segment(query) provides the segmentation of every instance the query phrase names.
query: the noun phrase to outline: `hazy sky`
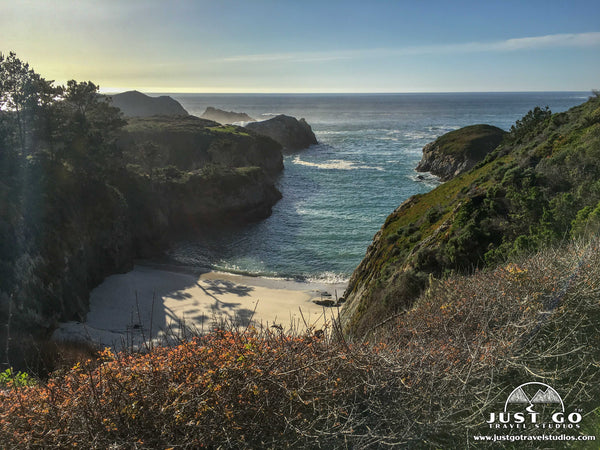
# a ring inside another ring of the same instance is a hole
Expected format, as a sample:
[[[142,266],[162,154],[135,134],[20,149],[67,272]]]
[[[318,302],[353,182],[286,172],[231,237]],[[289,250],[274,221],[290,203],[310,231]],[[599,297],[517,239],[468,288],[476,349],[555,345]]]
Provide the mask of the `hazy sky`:
[[[62,83],[69,79],[92,80],[106,90],[137,89],[148,92],[438,92],[461,91],[588,90],[600,88],[600,0],[437,1],[433,0],[390,1],[270,0],[0,0],[0,52],[14,51],[44,77]]]

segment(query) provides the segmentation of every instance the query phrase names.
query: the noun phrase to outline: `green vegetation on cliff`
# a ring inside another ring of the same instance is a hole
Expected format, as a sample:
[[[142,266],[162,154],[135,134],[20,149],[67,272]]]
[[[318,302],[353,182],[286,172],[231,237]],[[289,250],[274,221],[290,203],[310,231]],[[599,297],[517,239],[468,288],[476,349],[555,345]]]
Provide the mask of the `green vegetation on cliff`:
[[[470,171],[450,180],[427,194],[412,197],[391,214],[369,248],[366,257],[352,276],[346,295],[348,301],[343,311],[344,324],[348,330],[362,335],[389,316],[411,307],[417,294],[427,285],[430,275],[440,277],[452,271],[467,272],[479,267],[492,266],[521,253],[530,252],[597,226],[600,209],[600,97],[594,96],[589,101],[566,112],[552,115],[547,110],[536,108],[514,126],[501,145]]]
[[[507,133],[501,129],[488,125],[481,124],[468,126],[445,134],[423,148],[423,157],[415,170],[423,172],[430,172],[440,177],[441,181],[446,181],[472,168],[481,161],[501,143]]]
[[[244,128],[231,125],[223,126],[211,121],[193,116],[179,117],[156,117],[130,119],[122,132],[119,142],[124,148],[125,162],[141,165],[147,172],[158,167],[174,166],[181,170],[195,170],[208,165],[226,167],[243,167],[252,166],[261,167],[270,175],[277,175],[283,168],[283,159],[280,145],[268,137],[258,135]]]
[[[436,141],[440,149],[440,153],[444,155],[463,156],[470,158],[481,158],[486,156],[490,149],[492,150],[500,144],[502,140],[503,134],[502,130],[489,125],[482,124],[468,126],[445,134],[440,137]]]

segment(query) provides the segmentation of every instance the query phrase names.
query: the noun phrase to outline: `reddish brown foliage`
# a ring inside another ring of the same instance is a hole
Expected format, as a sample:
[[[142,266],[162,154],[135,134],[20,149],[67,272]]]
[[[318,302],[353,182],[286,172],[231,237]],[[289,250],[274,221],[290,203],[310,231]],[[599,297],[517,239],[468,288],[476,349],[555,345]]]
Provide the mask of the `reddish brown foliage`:
[[[144,354],[102,352],[100,360],[77,364],[63,375],[57,374],[38,386],[0,392],[0,442],[7,446],[24,448],[61,447],[129,448],[268,447],[376,447],[400,445],[455,445],[469,429],[477,429],[486,413],[517,384],[534,379],[547,382],[583,407],[597,406],[600,359],[600,254],[597,241],[586,246],[550,251],[493,271],[435,281],[410,311],[380,328],[370,344],[349,343],[340,337],[293,336],[265,330],[217,331],[168,347],[157,347]]]

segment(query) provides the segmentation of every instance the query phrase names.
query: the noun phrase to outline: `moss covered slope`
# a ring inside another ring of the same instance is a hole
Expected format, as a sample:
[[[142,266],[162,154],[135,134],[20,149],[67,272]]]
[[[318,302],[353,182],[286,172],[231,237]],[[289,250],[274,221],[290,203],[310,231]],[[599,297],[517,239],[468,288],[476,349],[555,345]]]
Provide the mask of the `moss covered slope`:
[[[476,267],[495,264],[516,253],[531,251],[561,239],[566,235],[579,233],[599,222],[600,212],[600,99],[597,95],[585,103],[566,112],[552,115],[549,111],[536,108],[513,126],[503,143],[472,170],[457,177],[426,194],[415,196],[405,202],[390,215],[370,246],[364,259],[352,275],[346,294],[347,304],[341,314],[346,330],[360,334],[367,333],[374,325],[395,313],[411,306],[416,296],[428,283],[430,276],[438,277],[451,271],[468,271]]]

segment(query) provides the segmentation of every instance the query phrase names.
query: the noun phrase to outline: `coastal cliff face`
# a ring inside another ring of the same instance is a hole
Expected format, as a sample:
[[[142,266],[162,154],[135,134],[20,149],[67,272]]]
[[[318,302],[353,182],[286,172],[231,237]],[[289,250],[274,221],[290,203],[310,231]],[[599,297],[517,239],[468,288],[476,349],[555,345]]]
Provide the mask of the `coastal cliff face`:
[[[180,171],[172,167],[162,170],[155,171],[152,176],[147,173],[127,170],[123,172],[117,183],[117,187],[129,201],[130,210],[128,216],[132,231],[132,246],[135,254],[139,257],[149,257],[164,249],[172,236],[182,231],[192,231],[213,226],[239,225],[264,219],[271,214],[273,205],[281,198],[281,194],[275,187],[271,178],[259,167],[225,168],[213,168],[188,172]]]
[[[527,252],[531,252],[562,240],[565,236],[600,230],[600,112],[600,98],[596,96],[585,103],[566,112],[553,115],[536,107],[513,127],[502,143],[471,170],[455,177],[428,193],[411,197],[401,205],[389,216],[369,247],[363,260],[354,272],[345,293],[346,302],[341,314],[342,325],[349,334],[365,336],[390,317],[410,309],[419,293],[431,283],[432,279],[453,272],[468,272],[477,267],[490,267]]]
[[[245,128],[249,129],[259,134],[267,136],[278,142],[283,146],[284,150],[293,151],[303,149],[318,143],[310,125],[302,118],[299,120],[293,117],[284,115],[279,115],[271,119],[259,122],[253,122],[246,125]]]
[[[135,255],[133,248],[133,230],[129,218],[131,211],[122,193],[102,180],[73,172],[63,165],[44,160],[34,160],[14,171],[12,176],[30,181],[24,186],[5,178],[6,184],[1,188],[4,209],[0,215],[0,246],[2,253],[0,264],[0,317],[5,317],[10,301],[13,305],[11,313],[15,344],[21,336],[20,331],[26,330],[24,338],[29,334],[43,333],[57,318],[81,320],[87,311],[89,291],[108,275],[130,269]],[[15,196],[14,186],[20,190],[20,195]]]
[[[40,154],[28,159],[11,152],[0,155],[0,172],[3,176],[0,192],[3,207],[0,213],[0,319],[5,321],[10,315],[13,329],[43,335],[58,320],[83,320],[88,309],[89,292],[108,275],[129,270],[135,258],[153,255],[165,249],[171,237],[181,231],[234,223],[238,225],[269,217],[272,206],[282,197],[273,182],[283,167],[280,145],[270,139],[237,127],[225,127],[193,117],[134,119],[105,146],[111,153],[106,157],[96,154],[97,161],[75,159],[68,163]]]
[[[207,107],[203,114],[200,116],[201,118],[214,121],[224,125],[242,122],[253,122],[257,120],[244,113],[242,113],[231,111],[225,111],[217,108],[211,107]]]
[[[482,160],[501,143],[506,132],[496,127],[482,124],[465,127],[445,134],[423,148],[423,156],[416,169],[420,172],[429,172],[439,177],[443,182],[469,170]]]
[[[165,116],[172,116],[189,115],[179,102],[168,96],[151,97],[135,90],[122,93],[109,96],[112,105],[120,109],[126,117],[144,117],[160,115]]]

